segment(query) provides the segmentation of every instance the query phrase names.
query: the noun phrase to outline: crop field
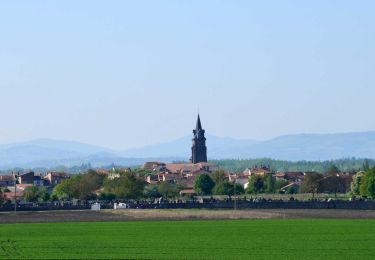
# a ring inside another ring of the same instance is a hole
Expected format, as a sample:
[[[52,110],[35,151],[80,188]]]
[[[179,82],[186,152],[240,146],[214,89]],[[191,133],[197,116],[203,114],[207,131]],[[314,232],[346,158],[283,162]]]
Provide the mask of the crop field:
[[[322,220],[292,219],[280,220],[226,220],[204,221],[160,221],[116,222],[58,223],[26,224],[6,224],[0,225],[0,259],[374,259],[375,251],[375,220]]]

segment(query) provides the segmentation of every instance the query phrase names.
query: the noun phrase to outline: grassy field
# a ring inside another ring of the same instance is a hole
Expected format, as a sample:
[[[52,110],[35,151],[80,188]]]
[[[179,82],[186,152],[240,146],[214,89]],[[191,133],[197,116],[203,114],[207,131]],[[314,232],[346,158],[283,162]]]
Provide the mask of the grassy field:
[[[10,224],[0,225],[0,259],[153,259],[373,259],[375,254],[375,220],[247,220],[225,221],[220,221],[129,222],[83,223]]]

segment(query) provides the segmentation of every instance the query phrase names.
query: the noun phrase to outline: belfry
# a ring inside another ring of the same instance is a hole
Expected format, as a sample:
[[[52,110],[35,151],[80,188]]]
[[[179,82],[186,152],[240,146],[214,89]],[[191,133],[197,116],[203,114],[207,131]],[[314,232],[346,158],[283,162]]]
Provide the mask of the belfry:
[[[202,127],[199,114],[198,113],[197,124],[196,122],[196,127],[193,131],[194,136],[192,140],[192,146],[191,151],[192,149],[192,155],[190,159],[191,162],[195,164],[198,163],[203,162],[207,162],[207,149],[206,144],[205,131]]]

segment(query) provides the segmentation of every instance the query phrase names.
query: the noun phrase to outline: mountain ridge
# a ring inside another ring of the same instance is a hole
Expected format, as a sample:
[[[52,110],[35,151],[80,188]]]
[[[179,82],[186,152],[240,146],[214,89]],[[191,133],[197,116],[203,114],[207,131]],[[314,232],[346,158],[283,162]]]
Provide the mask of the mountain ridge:
[[[0,144],[0,169],[15,167],[39,167],[80,164],[89,162],[94,166],[108,165],[112,163],[129,166],[142,164],[145,160],[159,160],[169,162],[173,160],[183,160],[187,161],[190,156],[191,136],[186,136],[167,142],[122,150],[116,150],[104,147],[73,141],[57,140],[44,138],[23,142],[7,144]],[[208,159],[232,159],[269,158],[293,161],[304,160],[329,160],[353,157],[362,158],[375,158],[375,130],[365,132],[359,132],[319,134],[312,134],[308,133],[283,135],[264,141],[219,137],[212,135],[207,135]]]

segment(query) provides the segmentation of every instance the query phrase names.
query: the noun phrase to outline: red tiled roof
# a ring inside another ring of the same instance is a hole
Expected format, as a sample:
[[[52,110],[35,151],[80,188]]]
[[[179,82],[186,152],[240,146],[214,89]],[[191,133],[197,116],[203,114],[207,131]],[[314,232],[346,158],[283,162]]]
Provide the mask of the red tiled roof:
[[[5,192],[4,195],[7,199],[14,199],[14,194],[15,196],[14,192]],[[17,191],[16,196],[18,198],[22,197],[24,196],[24,192],[21,190],[22,191]]]
[[[299,177],[300,178],[304,178],[304,174],[301,172],[278,172],[280,173],[276,173],[275,176],[276,177],[291,178],[295,178]]]
[[[107,175],[111,172],[109,170],[101,169],[97,169],[96,171],[98,174]]]
[[[32,184],[17,184],[16,187],[17,185],[17,189],[23,190],[27,188],[27,187],[31,187],[34,185]]]
[[[47,175],[49,175],[49,174],[54,177],[70,177],[70,174],[63,172],[48,172]]]
[[[302,186],[298,183],[292,183],[288,184],[280,189],[283,190],[292,186],[298,186],[298,187]]]
[[[16,179],[11,175],[0,175],[0,180],[7,181],[13,181]]]

